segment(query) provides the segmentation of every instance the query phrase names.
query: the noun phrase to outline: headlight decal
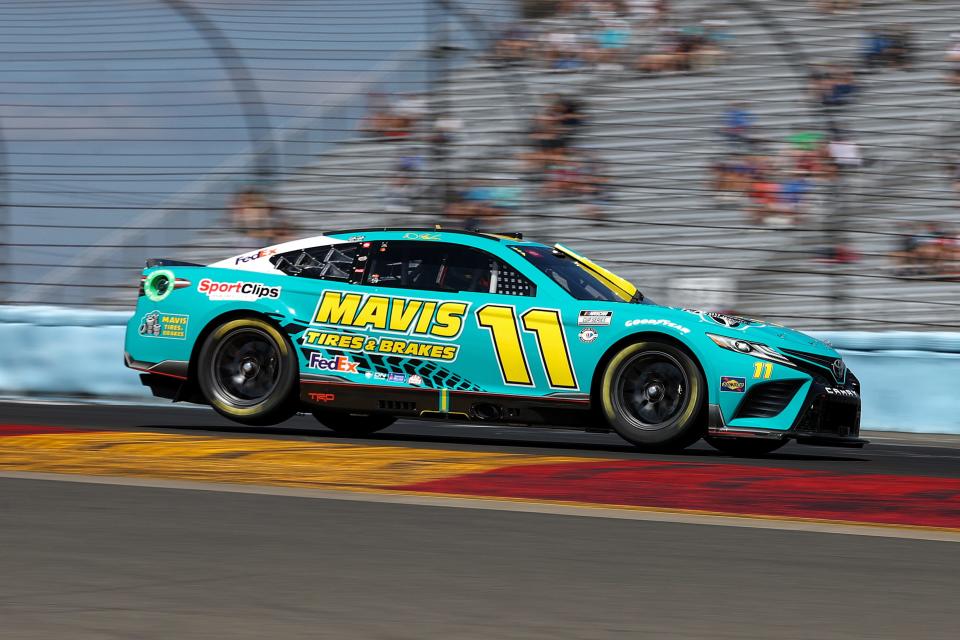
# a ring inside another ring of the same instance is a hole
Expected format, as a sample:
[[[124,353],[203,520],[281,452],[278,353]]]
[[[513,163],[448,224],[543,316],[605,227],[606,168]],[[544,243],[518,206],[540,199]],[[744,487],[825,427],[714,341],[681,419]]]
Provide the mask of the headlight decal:
[[[722,348],[758,358],[792,366],[791,362],[787,357],[765,344],[749,341],[738,338],[734,338],[707,333],[706,335],[716,344]]]

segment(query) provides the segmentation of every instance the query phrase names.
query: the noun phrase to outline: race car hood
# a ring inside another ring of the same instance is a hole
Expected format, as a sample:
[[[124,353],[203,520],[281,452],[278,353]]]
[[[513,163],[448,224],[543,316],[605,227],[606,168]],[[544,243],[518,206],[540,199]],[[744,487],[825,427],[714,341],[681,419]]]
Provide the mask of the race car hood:
[[[753,319],[721,313],[661,306],[657,305],[644,305],[642,316],[627,322],[627,326],[638,330],[651,329],[658,327],[685,334],[695,332],[710,333],[762,343],[777,349],[783,348],[832,357],[840,357],[835,350],[825,343],[801,332],[779,325]]]

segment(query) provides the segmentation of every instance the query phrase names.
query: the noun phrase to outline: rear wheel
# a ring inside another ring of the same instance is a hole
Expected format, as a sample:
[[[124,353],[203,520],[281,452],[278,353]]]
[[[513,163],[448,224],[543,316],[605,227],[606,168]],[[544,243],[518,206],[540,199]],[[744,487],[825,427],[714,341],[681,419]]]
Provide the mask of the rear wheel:
[[[297,410],[298,365],[296,356],[286,338],[268,322],[255,318],[242,318],[229,321],[216,328],[207,338],[200,351],[197,367],[197,380],[203,394],[214,409],[229,419],[249,425],[273,425],[290,418]]]
[[[765,455],[781,448],[789,441],[785,438],[781,439],[705,437],[706,442],[723,453],[737,457],[752,457]]]
[[[670,344],[650,341],[630,344],[612,358],[605,369],[601,382],[602,406],[603,412],[610,426],[622,437],[638,447],[649,450],[681,449],[695,442],[704,434],[704,424],[702,418],[705,395],[705,385],[698,366],[688,354]]]
[[[338,434],[350,437],[363,437],[384,429],[393,424],[397,420],[393,416],[382,414],[365,414],[320,410],[315,410],[312,415],[323,425]]]

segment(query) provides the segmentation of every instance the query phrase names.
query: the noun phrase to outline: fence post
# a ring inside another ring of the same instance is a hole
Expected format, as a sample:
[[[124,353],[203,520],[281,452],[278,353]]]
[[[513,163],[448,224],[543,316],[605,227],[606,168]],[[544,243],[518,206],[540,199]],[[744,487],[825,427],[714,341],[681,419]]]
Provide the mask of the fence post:
[[[13,212],[11,200],[12,194],[9,177],[9,165],[3,128],[0,126],[0,303],[3,303],[14,297],[6,293],[14,290],[14,285],[8,284],[16,280],[13,276],[14,266],[12,258],[13,252],[12,244],[14,227],[12,218]]]
[[[230,82],[244,116],[253,152],[253,173],[257,180],[266,184],[270,183],[274,174],[273,158],[275,151],[270,129],[270,123],[265,104],[254,79],[240,54],[233,46],[229,38],[202,11],[185,0],[160,0],[183,17],[204,40],[220,62]]]

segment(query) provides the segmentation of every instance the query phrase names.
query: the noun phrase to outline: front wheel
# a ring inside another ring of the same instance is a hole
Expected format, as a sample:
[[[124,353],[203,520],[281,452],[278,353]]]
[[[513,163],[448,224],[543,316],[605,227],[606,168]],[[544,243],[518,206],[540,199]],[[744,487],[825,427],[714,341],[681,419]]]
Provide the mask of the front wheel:
[[[312,414],[321,424],[338,434],[349,437],[363,437],[384,429],[390,426],[396,421],[395,417],[383,414],[353,414],[345,412],[322,410],[316,410]]]
[[[789,442],[786,438],[780,439],[748,438],[734,438],[712,437],[705,437],[706,442],[721,452],[736,457],[750,457],[763,456],[781,448]]]
[[[259,426],[276,424],[293,416],[297,411],[298,369],[297,357],[287,339],[269,323],[257,318],[241,318],[226,322],[212,331],[203,344],[197,362],[197,381],[202,392],[213,408],[222,415],[240,423]]]
[[[631,344],[615,355],[608,364],[601,380],[602,410],[610,426],[622,437],[638,447],[649,450],[665,450],[682,449],[700,439],[704,433],[703,409],[706,391],[703,376],[694,360],[685,352],[669,344],[652,341]]]

